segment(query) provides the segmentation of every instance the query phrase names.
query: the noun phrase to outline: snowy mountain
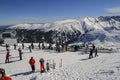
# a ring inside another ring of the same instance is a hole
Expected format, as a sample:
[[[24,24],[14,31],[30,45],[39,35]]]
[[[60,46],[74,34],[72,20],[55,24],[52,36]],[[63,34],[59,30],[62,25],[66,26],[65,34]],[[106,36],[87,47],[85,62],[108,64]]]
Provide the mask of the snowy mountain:
[[[23,24],[19,24],[15,25],[9,27],[9,29],[29,29],[27,30],[36,29],[44,29],[46,31],[54,30],[61,31],[65,31],[70,32],[70,31],[72,32],[76,30],[81,31],[79,32],[84,33],[84,31],[95,30],[101,29],[101,30],[108,27],[113,27],[117,29],[120,29],[120,17],[116,18],[117,17],[113,18],[115,17],[108,17],[110,16],[106,17],[101,16],[97,18],[87,17],[80,19],[71,19],[60,21],[56,21],[52,23],[36,24],[25,24],[27,23]]]
[[[54,40],[55,37],[58,36],[58,38],[63,38],[67,39],[68,42],[70,40],[69,39],[74,42],[74,41],[78,43],[79,42],[91,42],[95,43],[95,47],[104,49],[102,50],[105,52],[99,52],[102,51],[101,49],[98,49],[98,56],[91,59],[88,58],[89,54],[85,53],[85,49],[74,52],[72,48],[68,48],[68,51],[64,52],[57,53],[55,50],[56,49],[53,45],[53,50],[43,49],[39,49],[38,47],[38,43],[34,43],[34,48],[36,49],[32,49],[32,53],[30,52],[29,51],[28,46],[32,44],[30,43],[24,43],[24,48],[26,48],[22,50],[23,54],[22,53],[23,60],[20,60],[18,50],[19,47],[23,47],[21,43],[18,43],[17,49],[15,50],[13,45],[12,44],[9,48],[10,52],[10,63],[5,63],[5,57],[7,52],[5,47],[4,46],[0,46],[0,68],[4,68],[6,72],[6,75],[11,77],[14,80],[120,80],[120,45],[120,17],[118,16],[101,16],[97,18],[87,17],[79,19],[72,19],[60,21],[56,21],[52,23],[36,24],[19,24],[11,26],[7,29],[15,29],[17,32],[17,38],[24,42],[37,42],[41,40],[44,34],[45,40],[43,41],[47,41]],[[46,70],[46,64],[48,61],[50,65],[53,65],[55,62],[55,68],[54,70],[52,66],[49,71],[44,73],[40,73],[40,65],[39,61],[41,57],[45,60],[44,64]],[[35,73],[31,72],[31,68],[29,62],[29,61],[32,56],[36,61],[35,66]],[[104,51],[104,50],[108,50],[109,52]],[[93,52],[93,56],[95,55]]]
[[[107,41],[111,40],[115,42],[116,40],[119,41],[118,39],[119,35],[120,25],[120,16],[99,16],[101,17],[94,18],[90,17],[86,17],[78,19],[71,19],[59,21],[56,21],[52,23],[35,24],[19,24],[8,27],[8,29],[16,29],[23,30],[21,29],[30,30],[41,30],[52,35],[55,33],[55,31],[62,33],[68,34],[66,35],[69,37],[71,37],[67,35],[71,35],[76,36],[78,37],[79,34],[80,36],[79,35],[78,41],[82,41],[86,39],[86,42],[88,38],[92,38],[94,36],[92,35],[96,35],[94,37],[93,39],[89,39],[89,41],[92,41],[98,39],[100,40],[98,41]],[[80,37],[82,36],[85,35],[84,39]],[[53,31],[53,33],[48,33],[51,31]],[[91,36],[89,36],[90,34]],[[52,37],[54,36],[50,36]],[[114,36],[116,37],[113,37]]]

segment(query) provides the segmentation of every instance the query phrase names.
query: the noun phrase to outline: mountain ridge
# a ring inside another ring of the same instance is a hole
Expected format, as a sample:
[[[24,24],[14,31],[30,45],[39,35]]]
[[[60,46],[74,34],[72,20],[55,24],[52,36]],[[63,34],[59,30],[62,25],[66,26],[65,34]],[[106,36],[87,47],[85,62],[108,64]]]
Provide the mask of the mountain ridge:
[[[96,18],[90,17],[86,17],[78,19],[69,19],[58,21],[56,21],[52,23],[32,24],[34,23],[30,24],[24,23],[26,24],[19,24],[10,26],[6,29],[28,30],[26,31],[30,30],[29,33],[29,34],[25,31],[23,32],[27,34],[24,34],[24,37],[28,36],[30,34],[35,36],[39,39],[37,40],[39,41],[42,36],[43,35],[46,35],[46,39],[47,38],[49,37],[48,41],[53,38],[55,37],[56,32],[66,35],[68,38],[68,40],[73,38],[72,42],[74,40],[85,42],[99,40],[100,42],[111,41],[115,42],[115,41],[119,42],[120,40],[119,38],[116,38],[119,37],[120,37],[119,35],[120,31],[119,32],[120,28],[120,16],[101,16]],[[23,31],[20,31],[19,34],[19,36],[21,36],[21,32]],[[111,36],[112,35],[113,35],[114,33],[114,36],[118,36],[116,37]],[[84,34],[84,37],[81,38],[81,36],[83,36]],[[42,35],[41,34],[41,29],[42,31]],[[32,36],[31,39],[33,39]],[[92,36],[93,38],[93,39],[91,38]],[[30,31],[33,30],[35,31]],[[38,38],[39,36],[40,38]],[[101,37],[102,36],[104,37]]]
[[[49,23],[35,24],[31,23],[33,24],[23,23],[25,24],[19,24],[7,27],[9,28],[7,29],[26,29],[30,30],[39,29],[44,29],[46,31],[54,30],[63,31],[65,30],[69,32],[69,31],[73,32],[73,29],[76,30],[80,31],[82,33],[86,31],[87,28],[88,31],[93,29],[97,30],[98,29],[104,29],[104,27],[117,27],[115,28],[120,29],[120,16],[118,16],[115,17],[116,16],[111,17],[113,16],[109,17],[111,16],[106,17],[108,16],[103,17],[105,16],[101,16],[97,18],[87,17],[86,17],[82,19],[69,19],[58,21],[52,22],[54,23]],[[118,17],[118,21],[117,18]]]

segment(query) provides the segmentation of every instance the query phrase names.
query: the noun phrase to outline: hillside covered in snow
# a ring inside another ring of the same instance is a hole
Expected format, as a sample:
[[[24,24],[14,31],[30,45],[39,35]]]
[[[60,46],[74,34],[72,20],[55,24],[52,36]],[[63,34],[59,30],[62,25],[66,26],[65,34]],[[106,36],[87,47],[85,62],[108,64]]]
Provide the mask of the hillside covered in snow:
[[[0,47],[0,68],[4,68],[6,72],[6,75],[11,77],[14,80],[119,80],[120,78],[120,55],[118,50],[120,50],[120,47],[116,45],[114,46],[112,44],[108,44],[103,47],[105,47],[109,46],[109,48],[113,47],[117,50],[117,52],[109,53],[106,52],[102,53],[98,52],[99,57],[95,57],[92,59],[88,59],[89,54],[86,54],[84,53],[80,50],[76,52],[70,51],[69,51],[62,53],[58,53],[54,50],[38,49],[37,47],[31,51],[33,52],[31,53],[30,54],[28,47],[31,44],[25,44],[25,49],[22,50],[23,54],[23,60],[19,60],[19,54],[17,49],[23,45],[19,44],[18,44],[17,48],[15,51],[13,46],[10,47],[10,63],[5,63],[6,48],[1,46]],[[39,62],[40,58],[44,58],[45,62],[45,70],[46,68],[46,64],[48,60],[50,64],[53,64],[53,60],[54,61],[56,65],[54,70],[52,67],[47,73],[47,71],[44,73],[40,73],[40,64]],[[31,72],[31,68],[29,64],[29,60],[31,57],[32,55],[36,61],[35,66],[35,73],[33,73]],[[36,46],[37,46],[38,42],[37,44],[33,44]],[[61,58],[62,60],[62,66],[61,63]],[[102,47],[102,44],[98,44],[101,45]],[[98,47],[97,44],[96,47]]]
[[[116,29],[120,29],[120,16],[113,17],[111,16],[107,16],[103,17],[105,16],[101,16],[97,18],[87,17],[82,18],[78,19],[71,19],[59,21],[56,21],[52,23],[48,23],[36,24],[26,24],[28,23],[24,24],[18,24],[8,27],[10,29],[29,29],[27,30],[36,29],[42,29],[46,31],[55,30],[60,31],[64,31],[71,32],[77,30],[81,32],[81,33],[85,33],[86,31],[93,30],[100,30],[104,29],[111,28],[111,27]]]
[[[120,16],[99,16],[101,17],[94,18],[90,17],[86,17],[78,19],[71,19],[59,21],[56,21],[52,23],[33,24],[26,24],[28,23],[22,24],[18,24],[10,26],[6,29],[14,29],[18,31],[18,38],[23,42],[29,42],[34,41],[32,42],[37,42],[41,41],[41,38],[44,34],[46,41],[50,40],[50,42],[51,42],[55,41],[51,39],[54,39],[56,32],[61,34],[61,37],[63,33],[67,38],[67,41],[74,42],[72,41],[84,42],[88,42],[86,41],[92,42],[90,41],[95,41],[95,40],[100,42],[111,41],[116,42],[120,41],[119,36],[120,38],[119,32],[120,34]],[[33,37],[28,37],[31,35],[33,35]],[[32,41],[29,41],[30,40]]]

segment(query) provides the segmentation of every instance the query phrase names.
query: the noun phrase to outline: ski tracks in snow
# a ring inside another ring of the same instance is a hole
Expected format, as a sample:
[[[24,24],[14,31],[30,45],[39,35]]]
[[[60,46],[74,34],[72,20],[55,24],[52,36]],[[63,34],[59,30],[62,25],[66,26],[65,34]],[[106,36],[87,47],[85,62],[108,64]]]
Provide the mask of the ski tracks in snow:
[[[72,65],[61,68],[60,68],[56,70],[51,71],[48,76],[50,77],[48,79],[47,76],[43,76],[45,77],[41,79],[44,80],[49,80],[47,79],[52,80],[101,80],[106,79],[106,77],[111,75],[115,73],[114,72],[113,70],[109,70],[106,72],[101,72],[101,70],[109,66],[109,64],[110,64],[112,63],[108,61],[113,57],[111,55],[107,55],[105,56],[97,57],[89,60],[83,61],[81,61],[76,64],[72,64]],[[113,77],[115,78],[108,78],[108,80],[115,80],[115,79],[117,80],[117,78]],[[104,76],[100,76],[99,73],[103,75]],[[105,73],[109,75],[104,75]]]
[[[64,66],[60,68],[55,69],[51,69],[50,71],[45,73],[41,73],[38,71],[34,73],[29,74],[25,76],[26,75],[18,75],[23,77],[22,78],[22,79],[20,79],[20,77],[17,79],[16,75],[15,77],[14,75],[13,78],[16,77],[16,78],[14,79],[21,80],[23,79],[28,80],[120,80],[120,77],[117,76],[120,76],[120,72],[119,74],[120,68],[120,64],[119,60],[120,60],[118,55],[116,54],[117,55],[112,54],[103,54],[98,57],[92,59],[80,60],[76,63]],[[112,56],[114,55],[114,57]]]
[[[42,75],[37,75],[37,79],[38,78],[41,80],[49,80],[47,79],[52,80],[96,80],[97,76],[95,73],[101,69],[101,67],[105,62],[106,60],[107,62],[107,57],[110,57],[108,56],[101,57],[103,56],[99,57],[97,57],[89,60],[83,61],[81,61],[76,64],[68,65],[64,67],[54,70],[49,71],[51,72],[40,74]],[[96,65],[97,64],[99,65]]]

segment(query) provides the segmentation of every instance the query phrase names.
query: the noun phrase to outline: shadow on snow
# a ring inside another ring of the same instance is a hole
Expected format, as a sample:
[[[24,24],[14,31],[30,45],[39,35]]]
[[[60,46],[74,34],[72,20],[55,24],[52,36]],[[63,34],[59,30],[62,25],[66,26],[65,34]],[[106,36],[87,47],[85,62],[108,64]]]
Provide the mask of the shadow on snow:
[[[19,73],[15,74],[14,74],[10,76],[14,76],[25,75],[23,76],[28,75],[34,72],[30,71],[28,72]],[[35,79],[30,79],[33,80]]]

